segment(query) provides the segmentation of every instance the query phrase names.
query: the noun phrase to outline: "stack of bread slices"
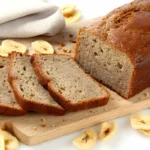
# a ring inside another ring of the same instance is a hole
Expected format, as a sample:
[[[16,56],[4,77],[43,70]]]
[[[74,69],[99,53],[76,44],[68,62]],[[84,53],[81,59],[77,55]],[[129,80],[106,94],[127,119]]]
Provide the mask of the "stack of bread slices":
[[[105,88],[96,81],[89,75],[85,73],[71,57],[64,55],[40,55],[36,54],[32,56],[28,56],[17,52],[13,52],[9,57],[0,57],[0,72],[1,76],[0,81],[0,113],[6,115],[10,115],[14,116],[26,114],[28,111],[32,111],[49,114],[58,115],[64,115],[66,111],[74,111],[105,105],[108,101],[109,97],[109,93],[105,89]]]

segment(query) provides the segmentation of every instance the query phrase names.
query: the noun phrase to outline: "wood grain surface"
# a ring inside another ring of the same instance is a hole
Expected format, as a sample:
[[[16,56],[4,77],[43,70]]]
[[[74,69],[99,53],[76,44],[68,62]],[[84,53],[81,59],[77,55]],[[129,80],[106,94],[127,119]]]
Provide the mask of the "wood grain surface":
[[[1,127],[11,131],[24,143],[28,145],[33,145],[52,139],[56,138],[60,136],[74,132],[84,128],[92,126],[108,120],[127,115],[150,107],[150,87],[139,94],[128,100],[126,100],[121,97],[114,92],[108,89],[111,94],[110,100],[106,106],[75,112],[69,112],[63,116],[53,116],[36,113],[31,112],[24,116],[16,117],[12,117],[0,116],[0,123]],[[73,58],[74,54],[75,41],[77,34],[78,28],[87,25],[91,24],[95,19],[91,19],[93,20],[82,21],[78,23],[67,26],[61,33],[53,37],[49,37],[43,36],[27,39],[15,39],[15,40],[25,44],[30,49],[30,43],[35,40],[40,39],[46,40],[51,43],[54,47],[56,53],[63,53],[71,55]],[[61,43],[65,43],[65,46],[61,46]]]

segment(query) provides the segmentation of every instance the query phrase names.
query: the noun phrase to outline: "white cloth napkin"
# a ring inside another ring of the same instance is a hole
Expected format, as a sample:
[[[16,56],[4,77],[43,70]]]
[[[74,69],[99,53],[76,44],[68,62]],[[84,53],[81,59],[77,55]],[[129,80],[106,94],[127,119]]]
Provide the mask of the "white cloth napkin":
[[[59,7],[51,5],[44,0],[0,0],[0,38],[22,38],[31,37],[39,35],[45,35],[52,36],[59,32],[65,27],[65,23],[64,18]]]

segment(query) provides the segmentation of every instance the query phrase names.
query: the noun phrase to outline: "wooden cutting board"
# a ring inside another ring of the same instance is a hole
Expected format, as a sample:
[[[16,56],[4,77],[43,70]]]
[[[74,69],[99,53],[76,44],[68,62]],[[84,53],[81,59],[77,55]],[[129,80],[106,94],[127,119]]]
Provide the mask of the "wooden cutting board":
[[[82,111],[68,113],[63,116],[53,116],[36,113],[31,112],[24,116],[16,117],[12,117],[0,116],[0,125],[4,128],[11,130],[22,142],[28,145],[33,145],[67,134],[77,131],[84,128],[98,124],[101,122],[105,121],[130,114],[150,107],[150,87],[139,94],[132,98],[128,100],[126,100],[119,96],[114,92],[108,89],[111,94],[110,100],[106,106],[91,109]],[[56,53],[66,53],[74,57],[74,49],[75,45],[74,41],[76,38],[78,28],[82,26],[88,25],[94,21],[94,19],[85,21],[70,25],[59,34],[53,37],[44,37],[44,36],[27,39],[14,39],[17,41],[21,42],[25,44],[30,48],[30,43],[35,40],[40,39],[46,40],[53,44]],[[61,45],[65,44],[65,46]]]

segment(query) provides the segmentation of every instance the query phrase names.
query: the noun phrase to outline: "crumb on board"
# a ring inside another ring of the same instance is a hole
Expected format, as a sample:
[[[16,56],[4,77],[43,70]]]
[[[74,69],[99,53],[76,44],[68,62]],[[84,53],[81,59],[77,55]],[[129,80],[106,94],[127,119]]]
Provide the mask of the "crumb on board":
[[[67,49],[63,49],[63,52],[67,53]]]
[[[43,128],[46,127],[46,124],[41,124],[41,128],[42,126]]]
[[[67,119],[63,119],[62,122],[67,122]]]
[[[55,127],[55,125],[53,124],[51,125],[49,126],[51,127]]]
[[[66,44],[62,42],[60,42],[60,46],[62,47],[66,46]]]
[[[61,50],[62,48],[63,47],[58,47],[58,50]]]
[[[143,94],[147,97],[149,96],[149,93],[147,92]]]
[[[88,112],[92,113],[94,111],[91,110]]]
[[[35,127],[31,128],[35,131],[37,130],[37,127]]]
[[[71,43],[76,43],[76,40],[70,40]]]
[[[107,108],[104,108],[105,111],[107,111]]]
[[[71,50],[66,48],[61,49],[63,50],[63,52],[67,53],[71,53]]]
[[[45,122],[47,121],[43,118],[39,119],[43,122]]]
[[[140,100],[142,100],[142,97],[137,98]]]
[[[69,34],[69,37],[72,38],[74,36],[71,34]]]

